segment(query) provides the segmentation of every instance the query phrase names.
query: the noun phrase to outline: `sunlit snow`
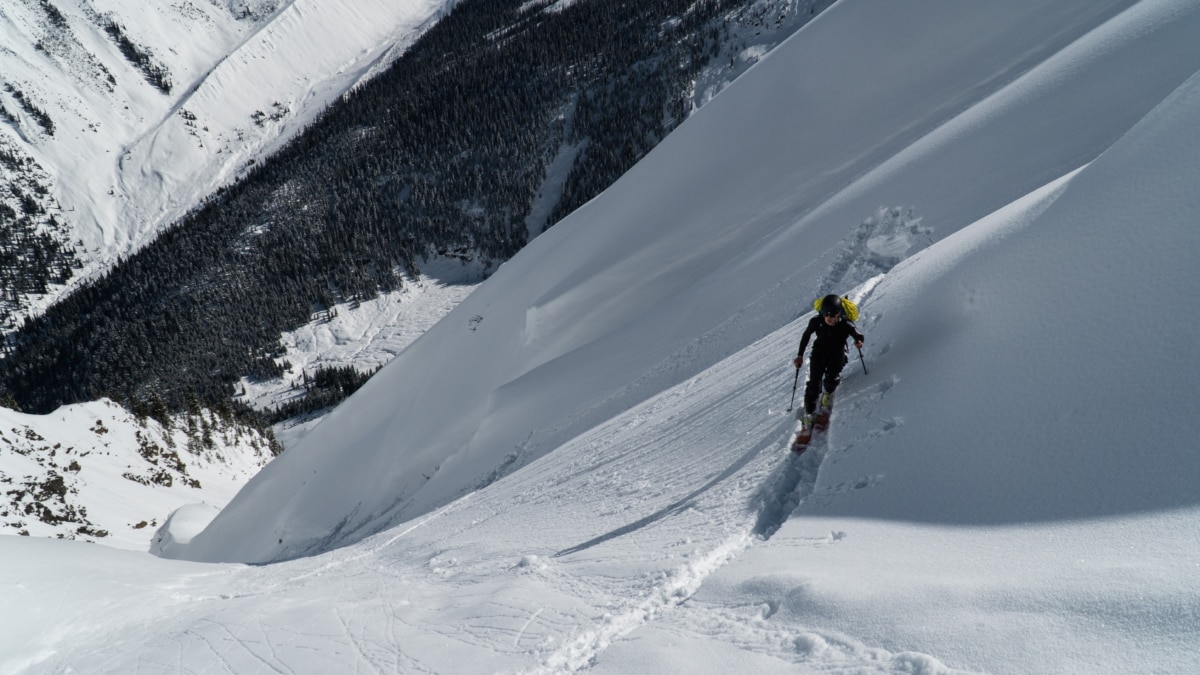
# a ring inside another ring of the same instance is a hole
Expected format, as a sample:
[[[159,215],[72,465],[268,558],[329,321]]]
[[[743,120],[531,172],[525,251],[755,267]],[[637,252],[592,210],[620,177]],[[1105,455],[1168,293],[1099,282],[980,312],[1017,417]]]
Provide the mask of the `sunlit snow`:
[[[608,191],[535,240],[307,435],[255,477],[204,531],[169,553],[189,562],[73,542],[0,537],[0,672],[344,672],[1183,673],[1200,663],[1200,456],[1196,452],[1197,305],[1200,197],[1200,3],[1185,0],[1017,2],[843,0],[762,60],[684,124]],[[813,298],[830,288],[860,301],[868,375],[856,360],[847,366],[829,432],[800,457],[787,450],[796,419],[785,411],[795,372],[790,364]]]
[[[0,83],[15,88],[52,118],[56,132],[45,134],[2,92],[0,100],[18,120],[0,124],[0,148],[15,148],[16,157],[29,157],[45,170],[57,215],[73,230],[69,241],[86,267],[73,283],[99,273],[147,241],[217,188],[227,184],[310,122],[332,101],[396,58],[450,7],[450,0],[360,0],[353,2],[319,0],[227,0],[207,2],[143,2],[139,0],[86,0],[78,2],[16,2],[0,9]],[[153,86],[104,30],[111,23],[170,78],[169,92]],[[43,299],[29,298],[35,313],[63,291],[59,287]],[[46,6],[54,7],[62,25],[51,19]]]

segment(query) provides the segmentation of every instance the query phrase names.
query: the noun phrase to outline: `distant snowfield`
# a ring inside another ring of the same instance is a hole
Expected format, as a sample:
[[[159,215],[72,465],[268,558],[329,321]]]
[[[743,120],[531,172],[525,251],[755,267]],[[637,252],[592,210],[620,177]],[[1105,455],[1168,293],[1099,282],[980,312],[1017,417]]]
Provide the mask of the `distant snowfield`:
[[[173,554],[199,560],[252,561],[258,565],[183,562],[69,542],[0,537],[0,562],[11,591],[0,596],[0,670],[31,673],[308,672],[833,672],[880,673],[1189,672],[1200,659],[1200,493],[1196,492],[1197,315],[1199,230],[1200,4],[1185,1],[960,3],[845,0],[785,43],[678,129],[613,188],[538,238],[244,489],[205,530]],[[790,455],[792,359],[812,298],[830,287],[860,300],[869,374],[848,363],[829,433],[802,456]]]
[[[147,228],[169,223],[194,206],[198,200],[239,175],[250,160],[264,156],[309,123],[331,102],[370,75],[377,67],[400,54],[453,4],[453,0],[374,0],[343,2],[292,0],[284,4],[263,28],[249,35],[208,70],[172,108],[171,114],[127,148],[119,163],[121,192],[133,201],[127,217]],[[156,230],[132,232],[134,244]]]
[[[434,259],[422,264],[422,275],[416,279],[405,277],[404,288],[352,306],[338,306],[332,318],[315,321],[281,336],[280,342],[288,352],[278,360],[291,369],[284,377],[260,382],[243,379],[239,399],[260,410],[270,409],[302,395],[304,376],[322,367],[331,368],[352,367],[366,373],[382,367],[467,297],[483,280],[486,272],[477,261],[467,262],[450,259]],[[275,426],[275,435],[286,448],[293,445],[326,415],[320,414],[315,417],[285,422]]]

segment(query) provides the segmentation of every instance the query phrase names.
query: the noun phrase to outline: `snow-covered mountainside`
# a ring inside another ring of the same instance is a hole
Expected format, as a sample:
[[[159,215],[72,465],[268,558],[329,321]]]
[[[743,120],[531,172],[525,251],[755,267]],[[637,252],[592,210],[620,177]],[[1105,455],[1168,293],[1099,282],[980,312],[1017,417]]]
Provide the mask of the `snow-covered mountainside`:
[[[174,511],[189,504],[206,503],[214,510],[227,502],[277,452],[269,439],[204,409],[182,416],[138,417],[109,400],[64,407],[50,415],[26,415],[0,407],[0,533],[83,540],[144,552],[150,549],[156,531]]]
[[[34,673],[292,672],[863,672],[874,673],[1189,672],[1200,659],[1197,422],[1197,269],[1200,161],[1200,3],[1189,0],[1010,2],[843,0],[778,48],[681,126],[611,189],[535,240],[295,446],[259,473],[202,533],[162,552],[191,559],[263,562],[253,565],[187,562],[45,539],[0,537],[0,560],[13,591],[0,596],[0,670]],[[795,372],[790,365],[813,298],[832,289],[860,301],[869,373],[852,361],[839,388],[830,431],[801,457],[786,452],[796,421],[785,411]]]
[[[64,247],[44,297],[6,295],[9,326],[27,309],[36,309],[62,291],[78,262],[88,262],[87,275],[104,269],[104,263],[152,236],[156,230],[302,127],[329,100],[384,65],[422,32],[441,10],[430,2],[400,5],[278,2],[151,5],[37,0],[0,9],[5,49],[0,54],[9,96],[1,133],[0,196],[11,214]],[[466,295],[481,276],[478,269],[427,261],[424,269],[437,278],[422,277],[400,291],[367,302],[337,307],[331,320],[320,320],[282,336],[289,371],[281,380],[242,381],[240,399],[262,410],[297,400],[304,377],[318,367],[348,367],[367,372],[381,366]],[[827,3],[759,0],[730,13],[727,49],[697,84],[694,104],[698,107]],[[124,501],[124,497],[93,480],[70,485],[73,505],[96,513],[108,510],[96,500]],[[86,406],[67,406],[53,414],[57,425],[67,428],[92,424]],[[279,440],[290,445],[317,422],[318,416],[276,426]],[[86,536],[75,529],[116,527],[57,521],[54,527],[33,526],[34,533]],[[11,469],[23,483],[40,484],[57,479],[48,465],[40,472]],[[8,231],[3,232],[36,265],[50,257]],[[112,452],[138,463],[139,444],[130,442]],[[223,505],[235,486],[227,484],[223,495],[207,498]],[[25,520],[13,517],[12,530],[28,530]],[[17,285],[26,291],[43,285],[32,279]],[[546,182],[561,185],[566,176],[550,174]],[[73,234],[82,222],[95,226]],[[6,266],[5,282],[17,276]]]
[[[89,272],[98,271],[129,252],[312,120],[324,107],[405,49],[452,4],[449,0],[365,0],[215,0],[208,2],[147,3],[134,0],[17,0],[0,7],[0,200],[16,214],[34,215],[38,232],[53,236]],[[45,298],[28,297],[22,305],[35,311],[62,291],[55,278]]]
[[[120,0],[21,0],[0,6],[0,220],[4,225],[5,285],[0,329],[6,332],[25,314],[38,311],[74,283],[100,272],[309,123],[325,106],[400,53],[452,4],[447,2],[312,2],[308,0],[224,0],[209,2],[149,3]],[[116,546],[146,550],[155,528],[172,510],[196,500],[221,505],[270,457],[265,439],[243,437],[193,449],[183,428],[165,430],[151,419],[147,427],[104,403],[67,406],[48,416],[26,416],[0,409],[16,421],[3,427],[14,436],[0,458],[0,475],[6,486],[4,531],[53,536],[102,540]],[[103,435],[91,432],[103,411]]]
[[[129,0],[18,0],[0,7],[0,222],[6,231],[0,242],[23,266],[5,259],[5,283],[0,328],[8,332],[27,314],[37,314],[77,282],[93,277],[145,243],[219,187],[230,184],[306,126],[335,99],[385,68],[456,4],[456,0],[320,0],[211,0],[207,2],[145,3]],[[752,0],[728,10],[721,45],[694,84],[693,106],[700,107],[765,53],[827,6],[827,0]],[[532,3],[525,5],[524,12],[555,12],[563,3]],[[562,187],[549,175],[548,186]]]
[[[1117,14],[1126,3],[1061,3],[1053,14],[1035,5],[980,10],[931,4],[920,11],[854,3],[818,20],[740,79],[737,97],[717,97],[609,191],[532,244],[361,390],[358,403],[339,411],[255,480],[195,543],[198,558],[257,562],[309,554],[353,541],[435,509],[521,466],[786,323],[807,307],[797,296],[854,288],[841,257],[880,206],[907,205],[941,239],[1096,158],[1194,71],[1200,60],[1176,5]],[[313,463],[337,467],[327,479],[312,481]],[[968,40],[961,37],[986,21],[991,30]],[[1092,124],[1080,123],[1099,109],[1106,114]]]

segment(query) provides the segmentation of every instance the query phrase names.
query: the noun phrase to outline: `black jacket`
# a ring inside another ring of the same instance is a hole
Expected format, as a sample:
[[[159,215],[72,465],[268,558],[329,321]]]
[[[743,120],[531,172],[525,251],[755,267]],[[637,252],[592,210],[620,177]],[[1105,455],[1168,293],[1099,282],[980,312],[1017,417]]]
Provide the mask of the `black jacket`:
[[[810,321],[803,334],[799,353],[803,355],[811,338],[815,335],[816,339],[813,343],[811,359],[824,361],[840,359],[843,364],[846,360],[847,350],[846,342],[848,338],[852,337],[857,341],[863,341],[864,337],[851,322],[844,318],[832,326],[827,325],[822,316],[815,316]]]

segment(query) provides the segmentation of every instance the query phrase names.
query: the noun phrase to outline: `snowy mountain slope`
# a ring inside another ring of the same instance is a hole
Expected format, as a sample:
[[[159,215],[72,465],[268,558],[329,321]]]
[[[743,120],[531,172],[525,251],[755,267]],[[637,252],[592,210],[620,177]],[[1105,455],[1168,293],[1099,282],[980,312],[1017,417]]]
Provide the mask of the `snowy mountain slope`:
[[[3,534],[75,539],[146,552],[156,531],[175,510],[192,503],[208,503],[213,510],[225,504],[275,453],[269,439],[205,410],[171,419],[169,428],[151,418],[139,419],[118,404],[104,400],[91,403],[64,407],[49,415],[27,415],[0,407],[0,530]]]
[[[61,542],[0,540],[21,589],[0,602],[63,597],[63,579],[70,580],[69,615],[50,602],[36,603],[23,621],[0,623],[0,664],[20,672],[182,672],[210,667],[245,672],[363,669],[384,672],[982,672],[1187,672],[1200,653],[1194,534],[1200,511],[1186,490],[1161,483],[1185,508],[1104,514],[1104,494],[1122,481],[1127,466],[1094,462],[1098,449],[1058,415],[1062,391],[1035,397],[1013,372],[1016,352],[1048,351],[1038,330],[1018,329],[1046,285],[1072,287],[1074,302],[1061,304],[1055,320],[1070,325],[1107,319],[1112,299],[1136,286],[1192,282],[1193,221],[1200,205],[1191,187],[1200,167],[1191,121],[1200,108],[1199,73],[1092,164],[1028,194],[858,287],[873,344],[871,376],[848,369],[828,441],[795,458],[785,451],[794,420],[781,412],[790,386],[785,367],[807,314],[488,486],[387,532],[319,556],[263,566],[215,566],[88,551]],[[996,468],[989,435],[975,434],[950,462],[937,448],[1024,410],[1032,401],[1049,413],[1027,417],[1027,433],[1046,442],[1021,457],[991,484],[1014,493],[1012,504],[1049,517],[995,527],[1005,507],[981,492],[944,493],[945,485],[974,484]],[[1195,475],[1197,456],[1174,450],[1196,430],[1185,424],[1194,395],[1194,353],[1148,402],[1185,425],[1146,427],[1145,440],[1173,454],[1146,454],[1146,469]],[[1127,373],[1057,360],[1037,363],[1070,394],[1096,391],[1106,413],[1121,408]],[[1104,362],[1113,352],[1107,337],[1085,334],[1072,343],[1086,362]],[[972,516],[949,526],[942,519],[896,520],[920,505]],[[1128,246],[1130,210],[1153,222],[1141,248]],[[894,229],[845,259],[853,266],[874,259],[871,248],[905,239]],[[978,375],[946,374],[960,352],[973,355]],[[1083,503],[1102,515],[1062,519],[1055,514]],[[933,342],[928,334],[949,325],[927,299],[962,327]],[[1172,355],[1155,349],[1144,363],[1162,374]],[[1027,489],[1045,473],[1066,489]],[[1140,326],[1126,321],[1116,336],[1129,338]],[[1191,328],[1196,319],[1182,312],[1173,324]],[[1009,339],[994,350],[995,333]]]
[[[223,57],[174,107],[175,115],[162,121],[128,147],[120,163],[122,187],[127,194],[150,193],[158,198],[148,202],[138,201],[133,210],[138,221],[154,224],[170,222],[252,162],[306,125],[327,105],[407,47],[453,3],[440,0],[345,2],[336,3],[293,0],[277,12],[270,22]]]
[[[814,73],[797,60],[811,35],[863,57],[864,21],[920,27],[919,17],[894,15],[895,3],[854,0],[837,5],[698,113],[621,183],[517,256],[280,461],[272,464],[184,553],[267,558],[299,554],[276,537],[341,546],[312,557],[254,566],[183,563],[70,542],[0,538],[0,560],[12,590],[0,595],[0,669],[31,673],[232,671],[525,672],[1188,672],[1198,658],[1197,505],[1185,478],[1198,474],[1191,410],[1197,398],[1194,306],[1200,85],[1192,46],[1200,35],[1195,2],[1141,2],[1104,20],[1018,31],[1010,55],[1058,43],[952,120],[932,104],[916,67],[869,82],[898,117],[863,127],[829,102],[824,133],[844,140],[850,160],[896,143],[889,161],[844,164],[842,181],[826,175],[839,144],[822,155],[797,151],[796,98]],[[792,385],[791,358],[812,297],[824,285],[854,292],[864,308],[870,376],[849,364],[828,440],[796,459],[785,450],[795,420],[782,412]],[[969,72],[968,61],[1002,63],[996,44],[967,56],[943,43],[989,15],[988,6],[929,2],[929,13],[960,8],[957,25],[894,38]],[[358,502],[361,514],[402,497],[392,476],[429,469],[442,462],[404,511],[422,514],[367,537],[391,518],[364,519],[338,505]],[[523,430],[526,453],[481,488],[457,480],[511,449]],[[1102,422],[1129,412],[1130,392],[1152,423],[1119,430]],[[876,198],[907,184],[904,167],[938,181],[911,186],[920,200]],[[907,54],[895,44],[869,43],[880,65]],[[462,455],[420,455],[410,444],[423,438],[437,449],[467,447]],[[276,490],[316,502],[313,511],[262,496]],[[1107,121],[1082,125],[1076,95],[1086,83],[1087,111]],[[836,208],[858,213],[853,221],[823,222]],[[332,530],[320,507],[341,515],[343,531]],[[413,401],[407,387],[434,401]]]
[[[66,240],[90,271],[98,271],[129,252],[312,119],[326,105],[405,48],[448,8],[446,2],[317,2],[309,0],[151,4],[121,0],[21,0],[0,10],[0,70],[5,91],[0,99],[12,119],[0,120],[0,147],[46,174],[40,188],[49,194],[48,207],[67,225]],[[47,119],[31,114],[17,99],[16,91]],[[33,310],[55,297],[54,291],[40,303],[31,298]]]
[[[882,205],[907,204],[941,238],[1101,154],[1129,127],[1114,123],[1080,124],[1080,118],[1097,110],[1131,125],[1200,66],[1200,56],[1192,48],[1198,19],[1191,3],[1144,3],[1112,17],[1119,7],[1082,3],[1043,17],[1040,3],[990,10],[932,3],[919,10],[866,2],[833,7],[740,79],[673,134],[612,189],[536,241],[362,389],[355,405],[345,406],[256,479],[193,545],[199,559],[268,560],[305,554],[349,542],[439,506],[531,460],[793,319],[805,306],[797,297],[855,285],[837,259],[855,230]],[[995,37],[963,41],[962,36],[986,17]],[[871,33],[871,50],[844,37]]]
[[[297,108],[285,117],[282,108],[265,102],[294,80],[312,85],[314,67],[325,67],[344,48],[359,43],[361,31],[378,31],[386,27],[362,12],[419,11],[419,6],[376,8],[359,3],[349,14],[342,5],[292,3],[275,12],[277,4],[149,7],[146,14],[127,18],[141,8],[110,2],[103,7],[42,2],[21,4],[3,17],[15,27],[11,44],[18,49],[5,55],[16,58],[27,48],[35,66],[38,55],[47,56],[52,70],[38,76],[51,86],[61,77],[74,77],[78,88],[66,87],[59,94],[83,96],[101,112],[131,97],[138,99],[124,109],[130,115],[148,106],[174,104],[175,117],[164,111],[159,127],[128,143],[120,165],[132,172],[160,150],[160,158],[183,184],[164,193],[153,189],[144,194],[168,197],[180,208],[204,196],[204,181],[180,177],[187,174],[245,165],[229,156],[258,147],[258,142],[279,142],[322,106]],[[333,322],[319,321],[282,337],[292,371],[287,379],[264,382],[243,381],[244,401],[261,408],[297,397],[294,383],[316,366],[347,366],[369,371],[387,360],[470,291],[470,286],[440,284],[428,279],[397,293],[356,307],[340,306]],[[827,3],[764,0],[744,6],[731,16],[732,36],[753,54],[776,42]],[[270,114],[250,114],[255,123],[247,130],[235,128],[239,143],[232,143],[192,99],[236,97],[233,104],[216,103],[218,115],[235,115],[258,99]],[[153,61],[171,81],[150,82],[125,55],[103,45],[119,38],[154,56],[161,40],[172,40],[167,56]],[[703,97],[710,97],[756,57],[749,53],[732,58],[704,81]],[[308,418],[302,423],[276,427],[279,439],[289,445],[317,421]],[[47,173],[42,184],[24,187],[26,196],[46,193],[48,210],[57,209],[54,184]],[[96,144],[95,153],[114,138],[108,125],[91,125],[84,140]],[[82,483],[73,503],[90,505],[91,511],[104,510],[94,499],[109,492],[88,493],[97,484]],[[429,260],[423,267],[445,281],[458,280],[464,273]],[[339,74],[345,81],[317,83],[335,93],[363,75],[357,66]],[[201,63],[207,74],[191,91],[180,91],[180,73],[198,73]],[[24,134],[52,151],[65,132],[60,117],[56,132],[40,138]],[[348,44],[326,45],[320,31],[355,32]],[[19,134],[36,127],[36,119],[16,119],[11,128]],[[163,171],[152,171],[122,180],[131,185],[153,179]],[[25,471],[21,481],[42,483],[54,477]],[[130,462],[140,462],[137,443],[124,448]],[[129,243],[128,229],[114,234],[118,248]],[[380,67],[406,44],[399,39],[396,49],[375,61]],[[96,76],[81,79],[80,69],[91,63]],[[90,424],[85,414],[80,421],[61,420],[65,426]],[[118,59],[111,74],[103,59],[106,55]],[[253,97],[245,95],[243,81],[254,81]],[[61,523],[45,533],[73,532]],[[125,214],[120,223],[148,222]],[[84,172],[90,179],[98,175],[89,164]],[[63,415],[84,410],[77,406],[60,411]],[[224,504],[229,495],[207,499]],[[73,154],[55,161],[80,161]],[[132,93],[123,91],[119,83],[131,84]],[[50,108],[52,118],[67,113]],[[31,41],[50,49],[42,54]],[[121,131],[141,133],[133,125]],[[119,207],[139,208],[140,201]],[[41,91],[26,84],[21,91]],[[777,18],[766,26],[765,15]]]
[[[856,644],[916,645],[948,663],[988,672],[1191,672],[1200,625],[1194,612],[1200,588],[1195,572],[1200,501],[1194,488],[1198,350],[1186,346],[1197,325],[1193,313],[1155,310],[1144,300],[1169,287],[1180,307],[1196,304],[1199,196],[1194,189],[1200,140],[1190,127],[1200,109],[1200,78],[1197,73],[1088,167],[977,223],[895,268],[869,295],[867,330],[881,345],[871,375],[846,382],[813,495],[768,543],[714,574],[683,610],[639,639],[606,653],[608,673],[660,659],[663,642],[716,641],[726,650],[741,637],[761,649],[786,632],[820,624],[828,635],[803,643],[816,656],[855,649]],[[765,602],[772,630],[756,636]],[[789,567],[779,552],[791,550],[803,561]]]

